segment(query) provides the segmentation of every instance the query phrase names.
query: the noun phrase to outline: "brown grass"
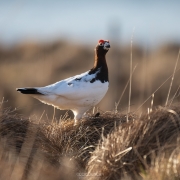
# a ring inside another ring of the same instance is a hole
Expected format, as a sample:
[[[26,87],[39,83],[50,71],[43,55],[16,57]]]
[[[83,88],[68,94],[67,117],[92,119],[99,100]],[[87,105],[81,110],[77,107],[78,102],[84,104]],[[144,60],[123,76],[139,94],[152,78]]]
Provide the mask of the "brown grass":
[[[0,134],[2,139],[6,142],[6,146],[10,154],[12,153],[9,149],[13,149],[13,153],[15,157],[21,159],[22,155],[24,160],[21,166],[23,166],[22,175],[23,178],[29,177],[33,172],[34,161],[39,161],[44,164],[43,162],[49,166],[51,166],[52,170],[56,169],[58,173],[58,168],[67,167],[66,163],[73,167],[72,173],[70,175],[78,173],[84,173],[86,165],[90,157],[91,153],[95,148],[102,136],[105,136],[115,128],[115,124],[119,125],[124,122],[125,122],[126,118],[124,115],[111,113],[106,112],[99,117],[95,117],[91,116],[87,117],[74,126],[74,120],[69,119],[65,120],[62,119],[60,123],[54,122],[49,123],[45,122],[42,122],[38,124],[33,122],[28,119],[24,119],[13,110],[1,108],[0,127]]]
[[[149,180],[155,178],[159,180],[165,179],[169,180],[179,178],[180,173],[179,168],[179,152],[180,114],[179,105],[175,105],[170,108],[159,107],[153,110],[149,115],[145,114],[139,118],[135,115],[130,114],[128,123],[126,120],[126,116],[120,113],[108,112],[101,113],[99,117],[95,117],[91,114],[87,117],[83,119],[75,126],[72,119],[62,119],[59,123],[55,121],[50,123],[42,121],[38,124],[17,114],[17,112],[13,110],[1,108],[0,115],[0,135],[1,139],[0,158],[0,179],[78,179],[110,179],[114,180],[119,179],[142,179]]]
[[[155,161],[159,162],[158,166],[161,166],[163,162],[158,161],[160,156],[162,160],[162,154],[167,154],[168,158],[170,159],[171,154],[175,154],[172,152],[179,148],[180,128],[180,119],[179,117],[180,113],[179,106],[175,106],[168,109],[161,107],[153,111],[150,115],[150,120],[147,115],[142,116],[139,120],[130,121],[119,126],[116,130],[111,133],[98,145],[96,149],[93,153],[87,166],[88,174],[101,174],[103,177],[103,179],[111,179],[115,180],[124,177],[129,176],[130,179],[139,179],[142,173],[146,180],[146,170],[152,171],[152,167],[156,165]],[[97,179],[95,176],[89,179]],[[163,161],[169,160],[164,157]],[[171,162],[170,169],[173,168]],[[164,168],[166,174],[167,173],[166,168]],[[153,177],[149,173],[148,176]],[[176,174],[172,173],[176,177],[177,172]],[[178,174],[180,172],[177,168]],[[156,155],[158,157],[155,159]],[[174,161],[174,159],[170,161]],[[153,166],[149,166],[153,164]],[[179,167],[179,161],[178,164]]]

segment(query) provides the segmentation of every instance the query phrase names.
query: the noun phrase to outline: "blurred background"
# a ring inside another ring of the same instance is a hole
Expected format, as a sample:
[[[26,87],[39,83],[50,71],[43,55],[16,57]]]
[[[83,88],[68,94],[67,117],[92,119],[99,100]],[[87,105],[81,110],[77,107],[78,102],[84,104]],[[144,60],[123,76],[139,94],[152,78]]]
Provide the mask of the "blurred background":
[[[130,75],[130,58],[132,54],[133,68],[137,66],[132,78],[131,110],[135,110],[173,73],[180,46],[180,25],[179,21],[180,13],[180,1],[176,0],[156,0],[146,1],[140,0],[136,1],[130,0],[126,1],[120,0],[88,1],[78,0],[74,1],[52,0],[8,0],[4,1],[0,0],[0,100],[4,101],[4,106],[9,106],[18,108],[21,113],[28,117],[36,116],[39,117],[45,109],[45,114],[48,119],[52,118],[54,109],[51,106],[45,105],[34,99],[16,92],[15,88],[20,87],[43,86],[47,85],[68,77],[85,72],[92,67],[94,58],[94,49],[99,39],[106,39],[110,40],[111,48],[107,55],[107,61],[109,69],[110,87],[108,92],[105,97],[98,106],[102,111],[115,110],[115,104],[119,99],[128,80]],[[154,100],[154,105],[164,105],[166,100],[171,80],[171,78],[155,93]],[[179,101],[180,72],[175,73],[175,77],[170,95],[170,99],[176,94],[174,101]],[[129,87],[128,86],[118,106],[118,110],[127,112]],[[147,110],[151,103],[151,97],[144,105],[142,109]],[[60,115],[67,111],[62,111],[56,110],[56,118],[59,119]],[[72,117],[72,112],[68,114]],[[179,63],[176,68],[179,69]]]

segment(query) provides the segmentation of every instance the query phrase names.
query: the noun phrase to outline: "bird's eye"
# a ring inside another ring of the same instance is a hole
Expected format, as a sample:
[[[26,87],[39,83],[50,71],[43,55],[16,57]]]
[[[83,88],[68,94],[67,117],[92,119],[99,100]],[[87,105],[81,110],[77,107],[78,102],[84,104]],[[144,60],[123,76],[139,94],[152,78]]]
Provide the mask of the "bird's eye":
[[[103,46],[103,43],[98,44],[101,46]]]

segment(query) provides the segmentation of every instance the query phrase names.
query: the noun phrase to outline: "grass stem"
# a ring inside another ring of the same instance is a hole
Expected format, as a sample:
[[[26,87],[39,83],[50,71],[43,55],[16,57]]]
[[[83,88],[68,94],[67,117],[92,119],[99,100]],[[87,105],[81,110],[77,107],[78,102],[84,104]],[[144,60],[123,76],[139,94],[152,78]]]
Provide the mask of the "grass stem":
[[[167,106],[170,94],[173,82],[176,70],[179,59],[180,53],[180,48],[178,54],[178,55],[174,69],[171,81],[168,93],[165,105],[165,108]]]

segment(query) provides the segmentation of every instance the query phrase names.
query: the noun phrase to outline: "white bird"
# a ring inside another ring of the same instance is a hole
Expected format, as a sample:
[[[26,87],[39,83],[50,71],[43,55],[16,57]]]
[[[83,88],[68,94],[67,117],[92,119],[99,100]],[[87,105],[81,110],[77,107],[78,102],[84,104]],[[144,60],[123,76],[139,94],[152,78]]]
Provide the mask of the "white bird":
[[[43,87],[33,87],[17,88],[16,90],[24,94],[27,94],[37,99],[46,104],[51,105],[59,109],[64,110],[72,110],[74,114],[75,124],[76,124],[78,120],[82,117],[84,113],[92,107],[99,103],[105,95],[107,91],[109,86],[108,73],[108,69],[106,61],[106,54],[110,48],[110,44],[108,40],[99,40],[98,44],[95,49],[95,59],[93,68],[86,72],[82,74],[74,76],[47,86]]]

